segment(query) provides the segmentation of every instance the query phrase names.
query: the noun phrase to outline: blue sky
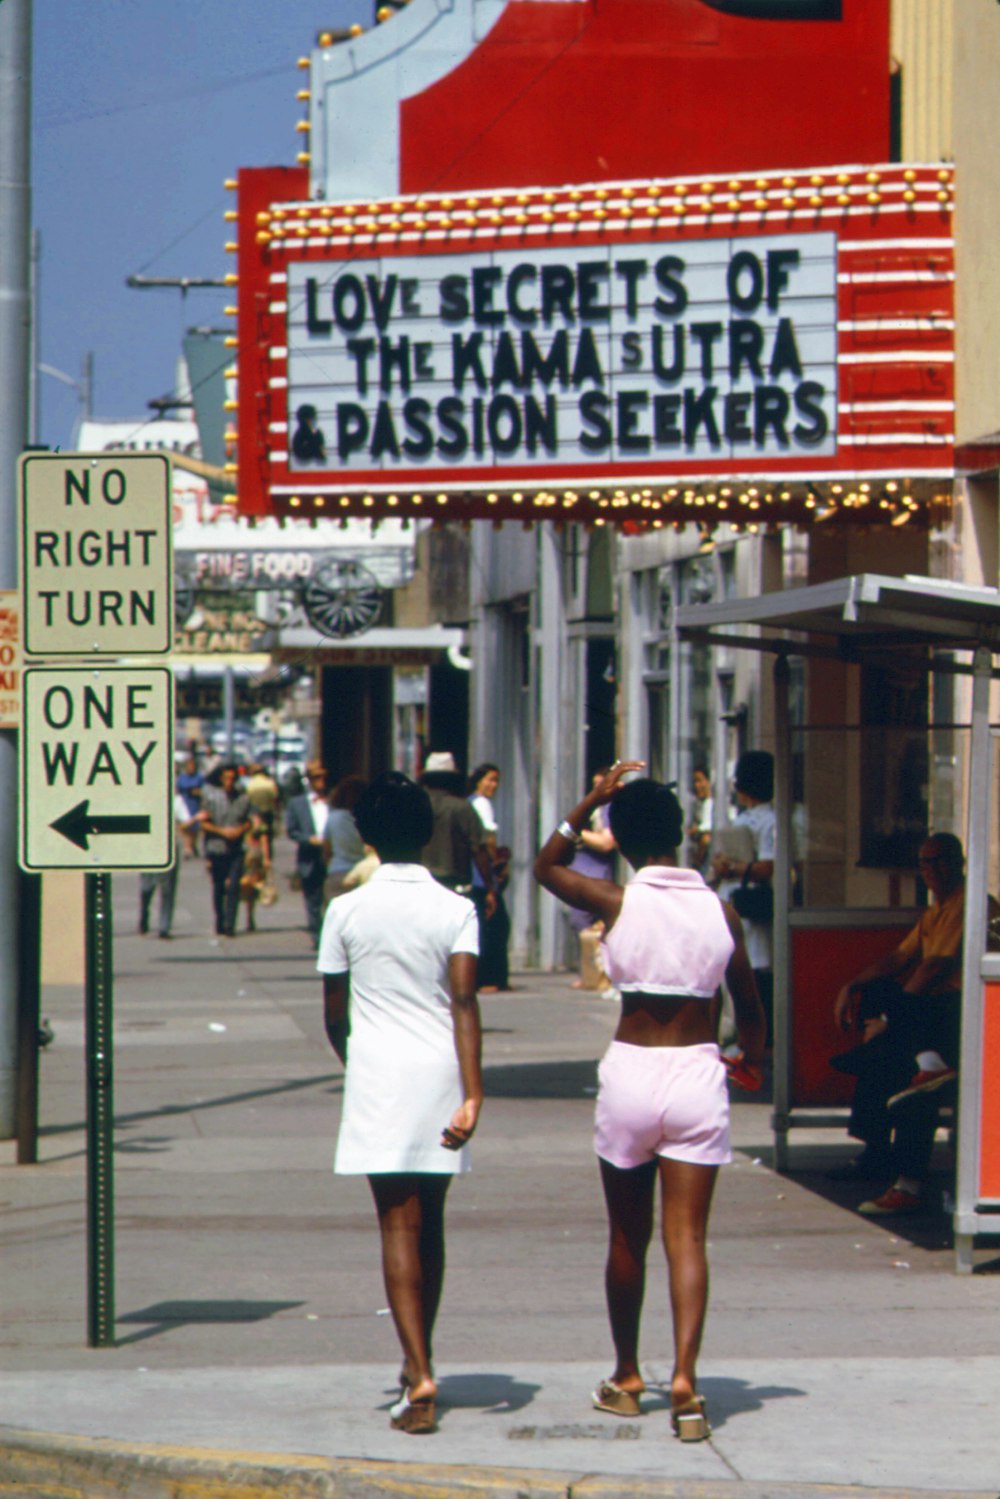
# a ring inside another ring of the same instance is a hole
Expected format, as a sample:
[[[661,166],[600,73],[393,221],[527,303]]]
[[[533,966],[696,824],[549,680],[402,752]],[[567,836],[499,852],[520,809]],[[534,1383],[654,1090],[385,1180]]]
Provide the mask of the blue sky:
[[[309,78],[296,67],[321,27],[373,22],[374,0],[86,0],[34,0],[33,217],[41,236],[40,359],[77,379],[88,350],[95,361],[95,417],[110,419],[148,416],[147,401],[172,391],[181,338],[189,325],[224,326],[222,291],[136,291],[125,287],[128,275],[220,277],[235,266],[223,246],[231,231],[222,214],[235,200],[222,184],[241,167],[292,163],[303,142],[294,129],[305,108],[294,96]],[[68,447],[79,408],[77,392],[47,374],[41,376],[41,441]]]

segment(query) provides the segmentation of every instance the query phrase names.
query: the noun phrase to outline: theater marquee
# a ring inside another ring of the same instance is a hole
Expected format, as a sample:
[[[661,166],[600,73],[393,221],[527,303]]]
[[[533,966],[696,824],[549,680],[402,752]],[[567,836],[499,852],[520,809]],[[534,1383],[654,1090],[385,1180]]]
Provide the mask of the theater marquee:
[[[240,505],[248,513],[518,516],[540,512],[656,525],[698,506],[729,520],[796,519],[832,503],[875,520],[930,517],[953,464],[953,280],[950,170],[889,166],[702,183],[666,181],[452,197],[433,195],[361,205],[280,200],[274,172],[243,172],[240,179]]]

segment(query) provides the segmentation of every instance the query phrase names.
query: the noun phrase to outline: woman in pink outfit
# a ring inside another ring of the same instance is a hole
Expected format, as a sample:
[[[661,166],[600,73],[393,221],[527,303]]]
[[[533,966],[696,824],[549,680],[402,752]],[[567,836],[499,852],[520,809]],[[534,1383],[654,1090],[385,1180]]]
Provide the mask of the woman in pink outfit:
[[[639,1368],[638,1349],[646,1255],[652,1232],[657,1177],[661,1182],[663,1240],[668,1264],[675,1349],[671,1394],[673,1430],[683,1440],[699,1440],[710,1435],[704,1402],[696,1388],[696,1364],[707,1306],[708,1272],[705,1245],[710,1206],[719,1165],[730,1161],[729,1108],[725,1066],[716,1041],[719,987],[724,978],[732,995],[746,1070],[755,1080],[764,1045],[764,1018],[744,944],[739,916],[710,890],[698,872],[678,867],[676,854],[684,836],[683,810],[669,787],[645,778],[622,785],[622,777],[643,767],[639,761],[615,765],[564,820],[542,848],[535,863],[535,878],[564,902],[605,922],[604,966],[623,999],[620,1023],[600,1066],[594,1133],[611,1232],[605,1287],[616,1360],[615,1373],[594,1391],[594,1407],[621,1416],[639,1416],[644,1382]],[[637,873],[625,888],[610,880],[590,878],[569,868],[577,838],[597,807],[610,802],[611,828],[620,850]]]

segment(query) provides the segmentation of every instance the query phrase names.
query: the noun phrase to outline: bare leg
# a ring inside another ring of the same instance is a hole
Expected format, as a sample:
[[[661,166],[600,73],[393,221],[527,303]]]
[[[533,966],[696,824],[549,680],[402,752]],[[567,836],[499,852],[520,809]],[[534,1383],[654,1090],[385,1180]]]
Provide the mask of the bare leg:
[[[431,1368],[431,1341],[443,1282],[445,1246],[443,1220],[445,1199],[452,1177],[411,1173],[368,1176],[380,1224],[384,1281],[409,1380],[412,1399],[432,1398],[436,1391]]]
[[[675,1406],[684,1404],[696,1391],[696,1361],[700,1347],[708,1300],[708,1269],[706,1251],[707,1224],[718,1168],[661,1158],[659,1164],[663,1201],[663,1237],[669,1271],[670,1293],[674,1329],[675,1361],[672,1382],[672,1399]]]
[[[645,1260],[652,1232],[656,1162],[630,1169],[619,1169],[601,1158],[600,1166],[609,1222],[609,1246],[605,1277],[607,1306],[617,1361],[612,1380],[622,1388],[638,1394],[645,1388],[638,1364],[639,1332],[645,1285]]]
[[[421,1202],[420,1258],[423,1271],[422,1305],[428,1362],[433,1365],[433,1335],[442,1293],[446,1259],[445,1247],[444,1214],[446,1195],[452,1179],[450,1175],[418,1177]]]

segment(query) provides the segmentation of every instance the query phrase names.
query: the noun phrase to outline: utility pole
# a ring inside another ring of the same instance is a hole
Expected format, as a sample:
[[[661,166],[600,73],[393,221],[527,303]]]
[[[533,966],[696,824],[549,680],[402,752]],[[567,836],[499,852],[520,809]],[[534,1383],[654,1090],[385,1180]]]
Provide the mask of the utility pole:
[[[28,440],[30,341],[30,221],[31,0],[0,0],[0,395],[0,589],[17,587],[17,537],[16,500],[17,462]],[[21,922],[21,884],[17,863],[17,745],[14,731],[0,731],[0,888],[5,892],[0,904],[0,1138],[12,1138],[16,1131],[18,1080],[18,1023],[22,957],[19,935]]]

